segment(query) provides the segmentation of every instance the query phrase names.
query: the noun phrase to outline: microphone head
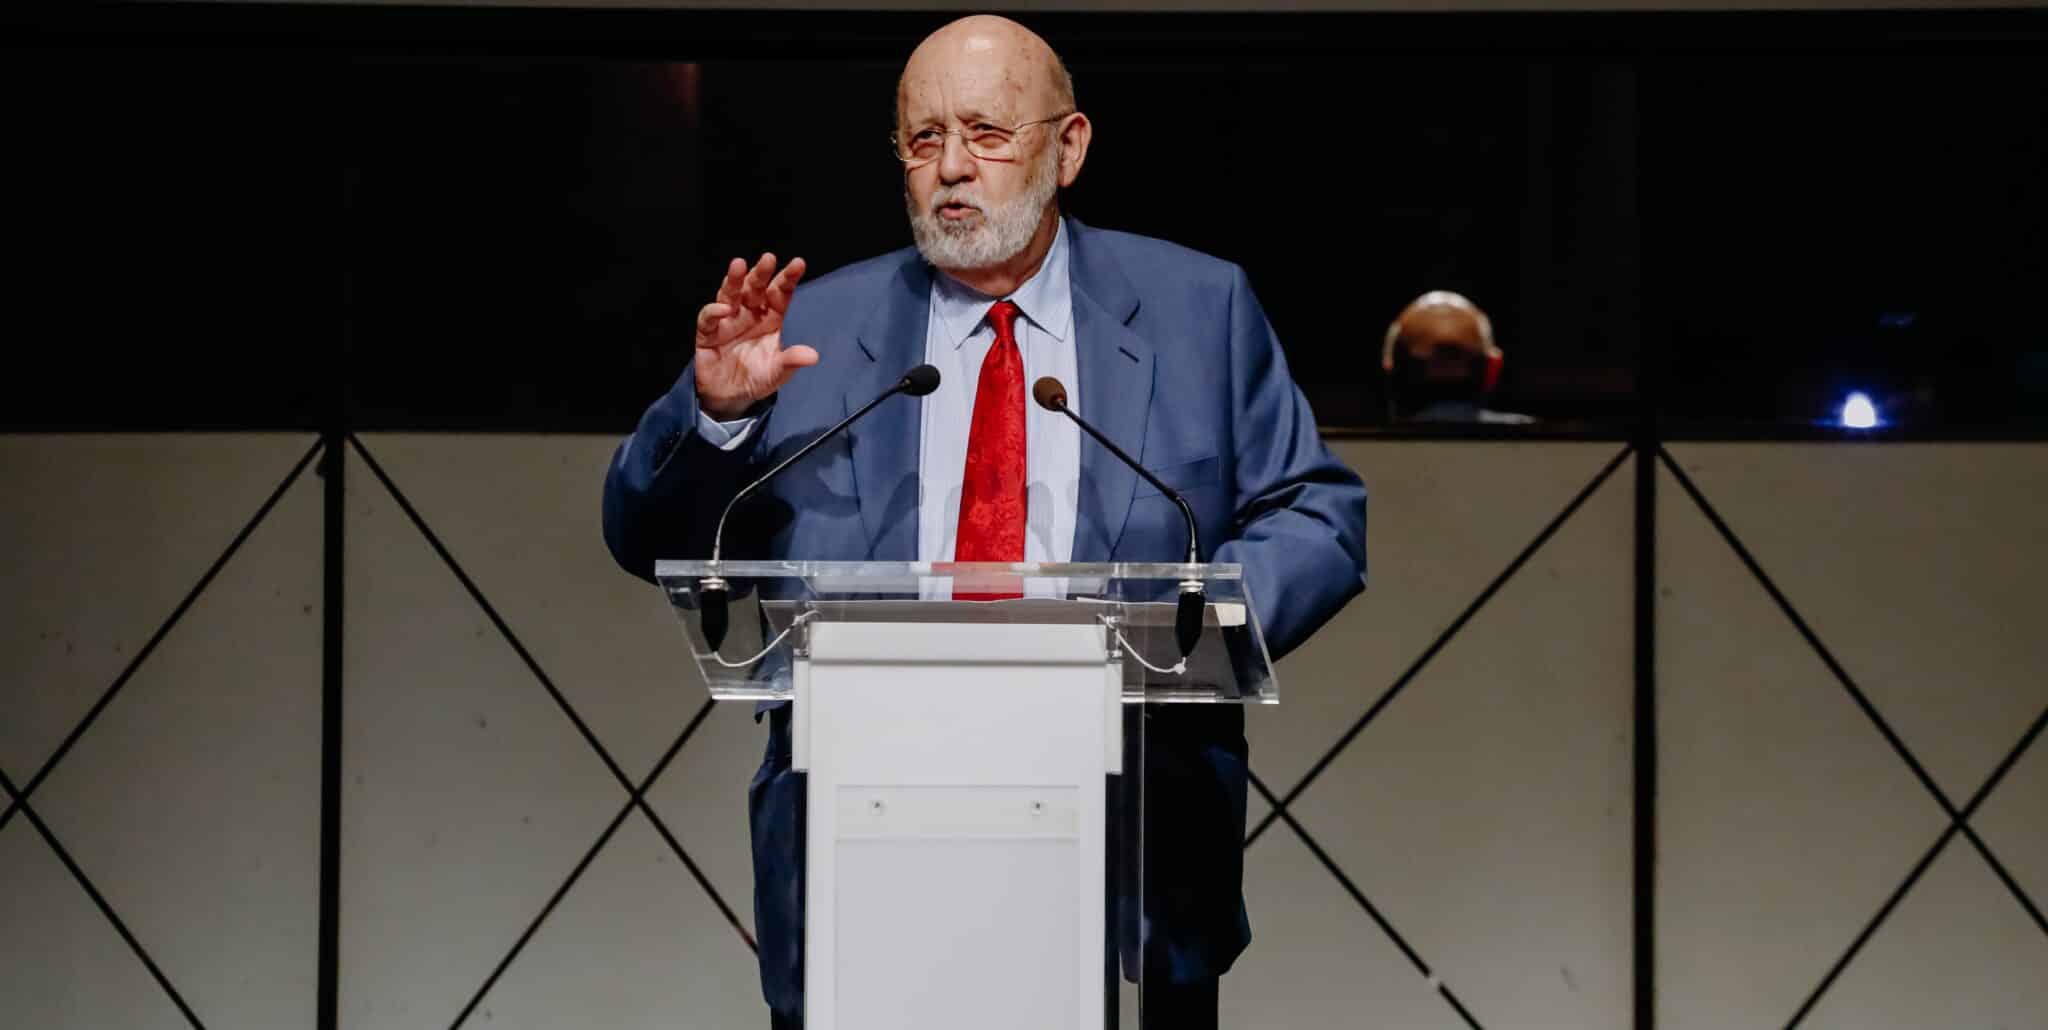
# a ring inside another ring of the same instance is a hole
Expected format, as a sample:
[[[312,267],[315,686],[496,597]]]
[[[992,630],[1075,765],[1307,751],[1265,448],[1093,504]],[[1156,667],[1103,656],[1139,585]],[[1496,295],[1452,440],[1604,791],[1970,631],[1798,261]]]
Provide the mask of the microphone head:
[[[922,364],[906,372],[901,381],[903,392],[912,396],[923,396],[931,393],[940,385],[941,375],[938,369],[930,364]]]
[[[1033,385],[1032,395],[1037,404],[1048,410],[1057,412],[1065,410],[1067,403],[1067,393],[1062,383],[1054,377],[1046,376],[1038,379]]]

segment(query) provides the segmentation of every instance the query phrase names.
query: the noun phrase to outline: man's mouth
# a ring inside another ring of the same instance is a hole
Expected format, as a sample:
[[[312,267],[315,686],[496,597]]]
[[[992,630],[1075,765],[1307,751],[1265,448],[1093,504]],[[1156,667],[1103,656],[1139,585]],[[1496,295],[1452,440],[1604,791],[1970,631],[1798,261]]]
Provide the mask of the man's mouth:
[[[938,206],[937,211],[941,217],[951,220],[961,220],[980,213],[980,209],[970,204],[956,201],[944,203]]]

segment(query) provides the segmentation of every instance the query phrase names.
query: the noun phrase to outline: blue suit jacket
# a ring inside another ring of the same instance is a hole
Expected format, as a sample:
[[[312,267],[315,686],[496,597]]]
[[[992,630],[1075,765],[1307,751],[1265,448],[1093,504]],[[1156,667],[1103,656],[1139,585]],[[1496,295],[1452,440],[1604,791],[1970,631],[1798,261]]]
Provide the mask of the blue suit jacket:
[[[1087,227],[1069,218],[1075,334],[1085,417],[1187,498],[1198,519],[1208,561],[1242,563],[1250,596],[1275,660],[1298,644],[1362,588],[1365,560],[1365,493],[1361,481],[1328,452],[1245,275],[1239,267],[1160,240]],[[606,541],[622,568],[649,579],[656,559],[706,556],[718,512],[744,482],[884,390],[924,358],[932,270],[908,247],[840,270],[801,286],[784,321],[784,341],[815,346],[822,359],[782,388],[748,442],[724,453],[699,438],[693,368],[649,410],[615,455],[604,488]],[[1246,775],[1242,711],[1236,706],[1162,706],[1130,717],[1147,719],[1145,832],[1148,851],[1170,858],[1148,870],[1142,911],[1150,934],[1142,960],[1129,948],[1138,924],[1135,870],[1126,865],[1117,890],[1126,964],[1181,982],[1221,975],[1250,940],[1240,892]],[[729,557],[916,560],[919,401],[894,398],[779,478],[729,526],[724,552]],[[772,719],[768,754],[752,786],[757,921],[764,988],[771,1007],[788,1014],[801,1011],[801,782],[790,773],[786,710]],[[1100,447],[1084,440],[1073,561],[1179,561],[1186,551],[1185,526],[1175,506]]]

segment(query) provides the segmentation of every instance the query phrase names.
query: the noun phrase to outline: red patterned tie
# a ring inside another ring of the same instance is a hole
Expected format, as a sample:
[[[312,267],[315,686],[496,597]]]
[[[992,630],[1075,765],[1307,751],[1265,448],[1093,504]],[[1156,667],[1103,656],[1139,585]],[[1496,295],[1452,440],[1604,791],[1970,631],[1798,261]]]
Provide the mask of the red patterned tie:
[[[983,361],[979,376],[966,457],[955,551],[955,561],[1023,562],[1027,503],[1025,404],[1022,358],[1013,330],[1019,308],[1006,299],[993,305],[986,316],[997,336]],[[995,599],[1022,596],[1015,592],[955,594],[960,599]]]

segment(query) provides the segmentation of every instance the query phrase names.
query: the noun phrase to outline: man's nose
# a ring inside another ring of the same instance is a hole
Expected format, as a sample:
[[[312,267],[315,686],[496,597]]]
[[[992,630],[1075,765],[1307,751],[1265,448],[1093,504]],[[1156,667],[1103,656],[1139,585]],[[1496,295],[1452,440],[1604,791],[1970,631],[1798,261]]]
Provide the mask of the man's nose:
[[[942,152],[938,164],[939,178],[947,185],[973,179],[978,171],[978,162],[968,150],[963,137],[957,134],[944,136]]]

